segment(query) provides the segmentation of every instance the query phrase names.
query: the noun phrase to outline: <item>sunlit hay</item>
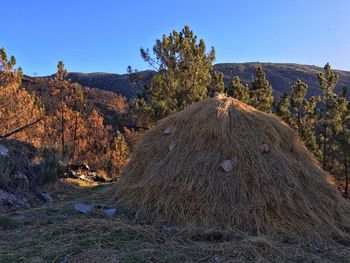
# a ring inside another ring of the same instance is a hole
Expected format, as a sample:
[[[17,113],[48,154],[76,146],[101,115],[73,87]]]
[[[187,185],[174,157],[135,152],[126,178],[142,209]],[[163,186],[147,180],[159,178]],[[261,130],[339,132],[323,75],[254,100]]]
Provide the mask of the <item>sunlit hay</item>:
[[[337,190],[325,180],[326,173],[321,170],[313,156],[303,145],[294,131],[276,117],[256,110],[234,99],[219,96],[204,100],[160,121],[157,126],[146,133],[135,150],[118,183],[106,192],[106,196],[116,204],[133,212],[139,218],[145,218],[154,223],[176,224],[188,230],[217,229],[222,231],[241,230],[256,233],[268,233],[283,232],[299,234],[312,233],[317,236],[334,235],[345,235],[342,229],[350,229],[350,207]],[[221,165],[224,160],[231,161],[232,167],[231,171],[224,171]]]

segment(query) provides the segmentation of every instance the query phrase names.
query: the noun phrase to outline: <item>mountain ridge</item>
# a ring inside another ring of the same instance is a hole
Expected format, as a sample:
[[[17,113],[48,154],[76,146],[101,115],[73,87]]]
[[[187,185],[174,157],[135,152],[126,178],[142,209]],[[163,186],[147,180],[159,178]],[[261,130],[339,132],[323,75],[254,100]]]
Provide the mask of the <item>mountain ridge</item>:
[[[212,67],[224,74],[224,81],[227,86],[235,76],[239,76],[242,82],[250,84],[255,75],[255,71],[261,65],[266,73],[266,77],[273,87],[273,95],[277,98],[284,93],[289,93],[291,86],[299,79],[305,82],[309,85],[309,89],[308,96],[319,95],[321,91],[318,86],[317,74],[324,69],[314,65],[309,65],[293,63],[252,62],[247,62],[243,63],[218,63]],[[73,72],[69,72],[67,78],[84,86],[92,88],[96,88],[114,92],[124,96],[129,100],[135,96],[140,91],[131,85],[128,74],[122,74],[103,72],[93,72],[89,73]],[[340,75],[340,80],[335,90],[338,94],[344,86],[350,87],[350,71],[340,70],[334,70]],[[154,75],[156,71],[150,70],[138,71],[147,84]]]

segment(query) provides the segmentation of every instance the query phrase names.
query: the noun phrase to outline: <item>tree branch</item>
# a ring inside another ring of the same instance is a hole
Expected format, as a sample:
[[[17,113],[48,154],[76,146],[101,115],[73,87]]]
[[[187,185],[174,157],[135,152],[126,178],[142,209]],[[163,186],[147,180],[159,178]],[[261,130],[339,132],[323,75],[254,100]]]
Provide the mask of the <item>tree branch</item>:
[[[33,125],[41,121],[44,117],[43,115],[42,117],[32,122],[27,124],[12,131],[4,135],[0,135],[0,139],[4,139],[25,129],[28,128]]]

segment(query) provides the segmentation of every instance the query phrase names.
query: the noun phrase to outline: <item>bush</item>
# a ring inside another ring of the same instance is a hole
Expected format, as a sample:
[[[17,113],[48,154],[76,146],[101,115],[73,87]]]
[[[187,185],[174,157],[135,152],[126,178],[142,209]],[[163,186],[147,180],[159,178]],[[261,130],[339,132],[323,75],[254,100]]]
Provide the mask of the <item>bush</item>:
[[[58,178],[63,176],[66,169],[66,167],[59,158],[60,154],[58,150],[54,148],[45,147],[41,149],[40,153],[41,159],[40,163],[35,166],[34,170],[38,178],[39,184],[41,185],[52,182],[55,182]]]

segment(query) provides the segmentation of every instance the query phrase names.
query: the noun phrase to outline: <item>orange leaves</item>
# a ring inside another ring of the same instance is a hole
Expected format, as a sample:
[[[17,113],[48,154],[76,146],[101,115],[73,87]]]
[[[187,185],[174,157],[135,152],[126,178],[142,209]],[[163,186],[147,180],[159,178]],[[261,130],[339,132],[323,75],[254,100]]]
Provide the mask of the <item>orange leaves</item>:
[[[114,93],[95,89],[82,88],[78,83],[72,83],[64,78],[65,72],[63,63],[59,63],[58,72],[54,78],[33,78],[27,77],[23,78],[24,87],[22,87],[22,72],[13,70],[13,65],[8,69],[6,62],[0,69],[0,135],[5,134],[44,116],[42,121],[12,136],[14,138],[28,142],[39,148],[49,146],[62,150],[64,161],[71,162],[87,162],[94,170],[103,169],[109,172],[118,173],[125,163],[127,158],[128,148],[123,136],[119,132],[115,137],[112,127],[105,124],[105,120],[101,113],[110,117],[107,120],[109,124],[113,123],[116,113],[124,112],[127,108],[127,103],[125,98]],[[0,64],[3,58],[0,53]]]
[[[1,107],[0,112],[0,135],[4,135],[38,119],[43,115],[43,109],[39,106],[37,102],[37,98],[21,87],[21,81],[18,75],[22,75],[14,71],[0,71],[0,103]]]

